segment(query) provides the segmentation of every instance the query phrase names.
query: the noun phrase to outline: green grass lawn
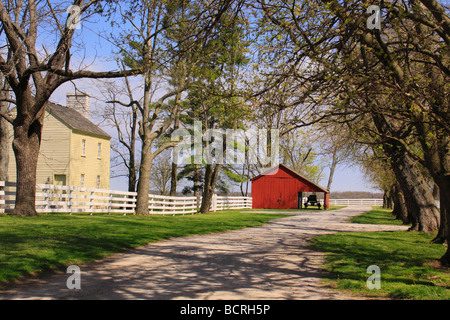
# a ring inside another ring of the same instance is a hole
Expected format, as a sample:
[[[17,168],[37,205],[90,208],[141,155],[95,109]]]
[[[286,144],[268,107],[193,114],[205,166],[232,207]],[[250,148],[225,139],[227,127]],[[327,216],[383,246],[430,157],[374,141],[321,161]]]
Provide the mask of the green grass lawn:
[[[286,217],[285,215],[248,213],[241,210],[229,210],[216,213],[179,216],[145,216],[99,215],[74,214],[70,216],[65,214],[54,214],[42,215],[37,218],[27,218],[4,216],[0,216],[0,287],[4,287],[17,280],[63,270],[68,266],[73,264],[77,265],[103,258],[111,254],[120,252],[164,239],[181,236],[219,232],[262,225],[273,219]]]
[[[396,225],[402,225],[402,221],[393,218],[392,213],[391,215],[392,210],[387,210],[380,207],[376,207],[372,210],[355,217],[352,217],[349,221],[353,223],[370,224]]]
[[[397,231],[399,232],[358,232],[333,234],[316,237],[310,241],[316,247],[326,253],[326,263],[323,267],[327,273],[326,282],[333,287],[357,295],[381,298],[424,300],[450,300],[450,274],[449,269],[443,269],[435,263],[446,251],[446,246],[439,244],[430,244],[433,236],[418,232]],[[400,224],[391,217],[391,211],[375,208],[374,210],[351,220],[358,223],[375,223]],[[369,290],[366,286],[366,281],[372,274],[367,273],[367,268],[371,265],[377,265],[381,272],[381,289]]]

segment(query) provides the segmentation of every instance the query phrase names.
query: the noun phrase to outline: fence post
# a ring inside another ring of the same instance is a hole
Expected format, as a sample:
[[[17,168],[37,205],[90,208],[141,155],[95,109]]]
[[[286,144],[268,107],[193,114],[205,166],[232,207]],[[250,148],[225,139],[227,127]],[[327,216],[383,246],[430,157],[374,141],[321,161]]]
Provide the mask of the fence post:
[[[128,207],[128,203],[126,199],[128,197],[124,196],[124,200],[123,202],[124,208],[123,206],[124,213],[123,211],[123,216],[126,216],[126,212]]]
[[[89,210],[91,217],[93,214],[93,209],[94,195],[94,191],[91,190],[89,198]]]
[[[72,215],[73,207],[72,209],[73,204],[72,202],[73,192],[73,188],[71,187],[69,187],[69,193],[68,197],[69,195],[68,202],[68,209],[69,215]]]
[[[215,194],[213,194],[212,201],[212,211],[215,212],[217,211],[217,195]]]
[[[44,196],[44,203],[45,201],[44,208],[44,212],[47,213],[49,212],[50,206],[49,204],[50,200],[50,189],[48,188],[42,189],[45,195]]]
[[[149,214],[153,214],[153,201],[154,201],[152,196],[150,194],[149,197]],[[136,198],[137,200],[137,195]],[[137,205],[137,202],[136,203]]]
[[[112,203],[113,195],[110,191],[109,196],[107,208],[107,214],[110,215],[111,213]]]
[[[199,194],[196,199],[196,206],[197,212],[199,212],[201,203],[201,197]]]

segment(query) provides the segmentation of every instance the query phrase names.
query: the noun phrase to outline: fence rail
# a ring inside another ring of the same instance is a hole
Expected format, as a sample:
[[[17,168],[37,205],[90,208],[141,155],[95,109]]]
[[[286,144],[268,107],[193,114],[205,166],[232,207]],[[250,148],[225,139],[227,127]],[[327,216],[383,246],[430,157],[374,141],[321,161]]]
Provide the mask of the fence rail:
[[[361,205],[378,206],[382,206],[383,204],[383,199],[330,199],[329,201],[329,205],[332,206],[344,206]]]
[[[129,192],[67,186],[38,184],[36,194],[36,209],[38,213],[87,213],[91,214],[96,213],[110,213],[134,214],[136,207],[137,192]],[[149,214],[156,214],[160,215],[193,214],[197,212],[201,201],[201,197],[186,197],[154,195],[149,195]],[[250,197],[231,197],[214,195],[212,200],[211,211],[218,211],[228,209],[243,209],[252,207],[252,202]],[[0,213],[10,212],[14,209],[16,184],[7,182],[0,181]]]
[[[252,208],[252,198],[250,197],[243,197],[229,196],[231,197],[223,196],[217,196],[212,198],[214,199],[215,198],[215,202],[216,210],[235,209],[243,209]]]

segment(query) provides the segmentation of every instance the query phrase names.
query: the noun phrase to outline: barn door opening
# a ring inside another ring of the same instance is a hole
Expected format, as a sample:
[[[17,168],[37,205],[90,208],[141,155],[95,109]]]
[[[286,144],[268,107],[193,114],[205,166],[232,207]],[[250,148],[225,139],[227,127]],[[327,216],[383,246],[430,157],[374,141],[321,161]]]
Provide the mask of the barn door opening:
[[[298,202],[297,209],[302,209],[302,202],[303,196],[303,192],[298,192]]]

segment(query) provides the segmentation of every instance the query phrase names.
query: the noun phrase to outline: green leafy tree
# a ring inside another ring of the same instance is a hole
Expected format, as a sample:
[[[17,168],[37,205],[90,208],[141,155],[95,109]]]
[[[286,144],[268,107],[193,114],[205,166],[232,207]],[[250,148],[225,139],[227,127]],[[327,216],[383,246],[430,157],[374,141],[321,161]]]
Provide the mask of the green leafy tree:
[[[390,164],[404,195],[408,209],[419,221],[419,230],[431,232],[440,226],[438,238],[443,239],[448,238],[448,196],[441,202],[440,219],[422,172],[425,167],[441,190],[441,197],[449,194],[448,104],[449,74],[448,66],[449,24],[448,10],[438,1],[419,0],[402,2],[386,1],[382,4],[382,26],[381,30],[368,28],[366,9],[370,4],[379,5],[372,1],[313,1],[259,2],[266,22],[272,25],[271,31],[279,34],[271,40],[271,46],[282,48],[283,53],[266,53],[266,60],[279,58],[280,64],[274,63],[273,71],[267,79],[267,88],[278,87],[297,77],[298,96],[312,105],[316,114],[334,118],[341,123],[357,123],[362,120],[367,122],[355,128],[370,135],[377,141],[365,141],[380,145]],[[450,250],[440,260],[445,265],[450,264]],[[281,63],[282,69],[276,70]]]
[[[228,12],[223,15],[212,31],[213,36],[204,44],[203,49],[208,58],[200,64],[194,75],[194,86],[189,90],[187,101],[191,107],[190,113],[192,118],[201,122],[203,132],[213,129],[236,129],[242,126],[242,122],[248,111],[239,84],[240,68],[248,63],[246,56],[246,50],[247,43],[244,36],[245,32],[244,28],[246,21]],[[200,209],[202,213],[209,212],[212,198],[223,165],[222,161],[214,162],[205,160],[204,179],[202,194],[202,203]],[[206,139],[205,144],[205,149],[209,148],[214,141]],[[232,8],[236,11],[240,8]]]
[[[17,183],[15,203],[15,208],[12,215],[21,216],[38,216],[35,208],[36,192],[36,172],[46,108],[49,99],[56,89],[66,82],[83,78],[112,78],[140,74],[140,69],[129,69],[122,71],[112,71],[94,72],[75,65],[71,58],[71,51],[76,28],[76,23],[80,17],[80,24],[87,17],[97,16],[103,19],[110,1],[88,1],[76,0],[68,3],[80,11],[67,13],[67,8],[62,4],[56,4],[51,1],[13,1],[5,0],[0,2],[0,14],[1,30],[0,35],[3,49],[0,54],[0,69],[5,81],[11,89],[11,101],[15,107],[15,117],[1,110],[0,115],[14,127],[13,148],[16,160],[17,176]]]
[[[117,42],[124,41],[124,49],[121,51],[124,63],[129,66],[139,66],[144,70],[142,82],[143,82],[142,98],[134,102],[139,112],[138,131],[141,142],[141,154],[137,192],[136,214],[141,215],[148,215],[148,197],[152,163],[157,155],[176,144],[168,139],[167,134],[172,128],[181,111],[181,96],[192,84],[192,76],[198,64],[205,56],[200,50],[203,41],[210,36],[208,31],[217,18],[227,6],[221,1],[214,1],[204,8],[201,2],[179,1],[162,1],[143,1],[139,2],[131,1],[124,7],[123,19],[126,24],[131,26],[129,30],[125,30]],[[162,89],[166,92],[155,99],[156,92]],[[165,138],[163,143],[156,144]]]

